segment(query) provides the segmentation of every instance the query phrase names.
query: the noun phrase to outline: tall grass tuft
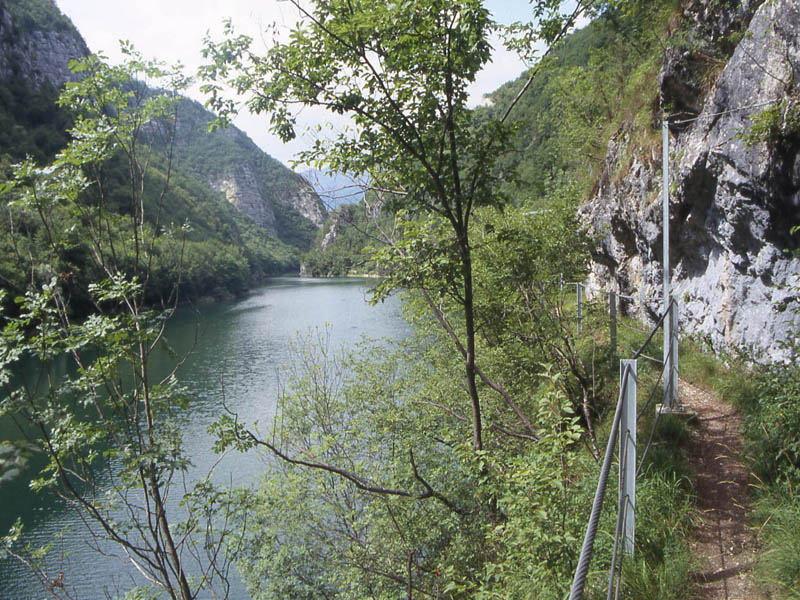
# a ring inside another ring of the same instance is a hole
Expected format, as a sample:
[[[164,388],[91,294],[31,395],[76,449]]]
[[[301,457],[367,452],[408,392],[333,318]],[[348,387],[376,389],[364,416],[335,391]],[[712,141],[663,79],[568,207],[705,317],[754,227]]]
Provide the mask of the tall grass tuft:
[[[773,596],[788,599],[800,599],[800,496],[787,492],[780,494],[774,494],[758,503],[757,518],[762,521],[761,534],[763,548],[756,571],[757,577],[767,589],[773,592]]]

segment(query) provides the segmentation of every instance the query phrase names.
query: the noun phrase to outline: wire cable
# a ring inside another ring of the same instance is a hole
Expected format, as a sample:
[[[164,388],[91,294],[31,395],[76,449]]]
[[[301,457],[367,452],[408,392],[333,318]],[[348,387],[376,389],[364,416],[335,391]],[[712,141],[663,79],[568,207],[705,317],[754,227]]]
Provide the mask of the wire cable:
[[[656,414],[656,419],[651,430],[648,440],[639,462],[636,473],[637,480],[642,469],[647,455],[652,445],[655,433],[659,424],[663,410],[659,410]],[[657,389],[658,384],[660,381],[666,370],[667,363],[665,362],[658,379],[652,390]],[[671,356],[674,342],[671,339],[668,349],[670,357]],[[651,397],[648,401],[648,405],[653,396],[651,393]]]
[[[569,597],[570,600],[581,600],[592,556],[594,542],[599,522],[600,514],[606,490],[608,476],[612,460],[615,443],[621,417],[623,400],[626,389],[630,367],[626,365],[623,371],[623,382],[617,404],[609,439],[607,445],[603,463],[595,494],[591,512],[584,539],[578,564],[575,573]]]
[[[705,114],[701,113],[694,117],[678,121],[674,121],[670,122],[668,117],[667,120],[668,125],[682,125],[697,121],[705,117],[713,117],[740,112],[754,108],[756,108],[780,102],[779,98],[767,101],[726,110],[714,113]]]

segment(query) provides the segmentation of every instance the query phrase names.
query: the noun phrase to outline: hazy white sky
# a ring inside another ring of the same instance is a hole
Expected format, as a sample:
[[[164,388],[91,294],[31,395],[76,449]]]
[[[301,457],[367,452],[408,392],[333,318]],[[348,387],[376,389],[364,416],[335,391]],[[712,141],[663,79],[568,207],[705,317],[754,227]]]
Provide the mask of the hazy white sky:
[[[203,37],[208,30],[218,40],[221,36],[223,18],[231,17],[238,31],[258,39],[261,26],[275,22],[289,27],[295,22],[296,13],[288,3],[277,0],[132,0],[56,0],[59,7],[74,23],[93,52],[102,52],[113,62],[120,60],[119,39],[129,40],[146,57],[157,58],[168,63],[181,62],[191,74],[202,63],[201,50]],[[484,95],[520,74],[524,66],[517,56],[505,50],[499,40],[494,40],[495,51],[493,59],[472,87],[472,103],[479,103]],[[267,118],[242,114],[235,122],[267,153],[287,164],[298,150],[309,146],[309,140],[301,135],[286,146],[269,133]],[[529,4],[526,0],[488,0],[487,5],[497,20],[504,23],[528,19]],[[301,124],[313,125],[332,119],[322,112],[306,111],[301,118]],[[202,95],[195,89],[189,95],[202,102]],[[345,124],[341,121],[333,126]]]

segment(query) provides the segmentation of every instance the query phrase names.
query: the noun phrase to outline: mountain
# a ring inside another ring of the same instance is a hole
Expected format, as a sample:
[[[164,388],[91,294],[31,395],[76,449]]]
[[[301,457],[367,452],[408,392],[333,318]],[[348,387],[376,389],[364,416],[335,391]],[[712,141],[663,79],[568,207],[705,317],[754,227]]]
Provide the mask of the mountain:
[[[68,59],[87,56],[89,51],[85,43],[70,21],[48,0],[30,0],[26,2],[15,0],[0,0],[0,107],[0,155],[7,152],[15,161],[29,155],[42,163],[67,143],[66,129],[70,123],[69,115],[55,106],[59,87],[72,76],[67,67]]]
[[[262,151],[244,132],[233,126],[209,132],[208,126],[215,116],[196,102],[186,99],[180,104],[177,131],[176,157],[179,166],[221,194],[234,206],[249,216],[260,226],[287,243],[306,249],[326,218],[325,206],[310,184],[300,175],[295,173]]]
[[[162,222],[189,223],[193,230],[187,260],[197,268],[188,271],[184,286],[190,293],[220,295],[239,292],[266,274],[296,270],[299,266],[299,253],[309,246],[326,215],[325,207],[311,186],[302,178],[262,151],[241,131],[234,127],[208,132],[207,127],[214,116],[193,100],[183,99],[179,105],[173,165],[172,191]],[[73,77],[68,68],[69,60],[88,56],[89,50],[79,33],[51,0],[0,0],[0,158],[0,164],[9,164],[31,155],[40,165],[48,162],[67,142],[71,116],[54,104],[61,86]],[[225,261],[214,265],[214,256],[234,260],[238,268],[224,267]],[[203,267],[219,274],[210,286]],[[223,273],[238,272],[233,281]],[[13,269],[10,259],[1,262]]]
[[[89,55],[88,46],[70,20],[64,16],[51,0],[0,0],[0,79],[21,78],[34,87],[47,83],[57,88],[72,77],[66,64],[72,59]]]
[[[363,186],[352,178],[345,175],[312,169],[301,172],[304,179],[313,186],[315,190],[328,210],[332,210],[343,204],[357,204],[364,198]]]

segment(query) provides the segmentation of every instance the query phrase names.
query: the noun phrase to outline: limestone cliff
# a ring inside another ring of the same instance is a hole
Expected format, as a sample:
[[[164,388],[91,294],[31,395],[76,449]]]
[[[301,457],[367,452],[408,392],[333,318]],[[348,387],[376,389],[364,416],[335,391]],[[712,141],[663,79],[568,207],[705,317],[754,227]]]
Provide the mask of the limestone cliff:
[[[325,221],[326,212],[321,200],[313,188],[301,176],[291,177],[290,185],[283,185],[272,193],[262,194],[255,171],[247,163],[224,169],[222,173],[215,174],[209,178],[209,185],[216,190],[223,193],[229,202],[268,231],[281,237],[282,232],[278,230],[277,221],[275,216],[276,208],[280,209],[281,205],[291,207],[308,220],[318,230]]]
[[[283,198],[283,201],[295,207],[303,216],[314,224],[317,228],[321,228],[325,220],[327,213],[325,207],[320,198],[312,186],[302,177],[298,175],[295,179],[296,187],[292,190],[287,192]]]
[[[68,19],[62,15],[54,5],[28,6],[17,0],[0,0],[0,80],[12,77],[20,77],[36,87],[47,81],[57,88],[71,77],[68,65],[70,60],[88,55],[89,51],[83,39]],[[41,15],[31,13],[33,9],[40,11]]]
[[[734,3],[730,10],[719,10],[719,3],[693,1],[683,15],[694,23],[689,31],[707,44],[726,36],[734,23],[750,23],[707,95],[701,93],[702,85],[693,78],[692,51],[666,51],[660,79],[662,103],[672,110],[671,143],[670,255],[673,296],[681,303],[681,330],[708,341],[718,352],[746,348],[763,360],[779,360],[786,355],[779,342],[788,336],[795,317],[790,307],[797,306],[800,262],[791,252],[798,249],[798,237],[789,235],[791,226],[800,224],[800,131],[787,129],[774,139],[748,146],[741,137],[751,127],[751,116],[770,106],[797,111],[800,75],[800,5],[794,0],[771,0],[760,5],[746,2]],[[593,233],[601,239],[589,279],[592,290],[611,288],[637,297],[631,308],[652,320],[661,309],[661,166],[658,152],[630,157],[630,132],[620,131],[608,146],[605,168],[593,197],[581,210]]]
[[[271,234],[276,234],[275,215],[269,203],[261,196],[256,179],[248,166],[242,165],[210,180],[211,187],[218,191],[223,193],[228,201],[239,210],[252,218],[256,224],[267,229]]]
[[[306,248],[328,215],[322,201],[307,181],[261,150],[244,132],[233,126],[209,131],[209,126],[214,117],[197,102],[186,99],[180,106],[177,134],[176,157],[179,163],[203,179],[212,188],[223,193],[226,199],[258,224],[285,241],[297,246]]]
[[[261,192],[256,174],[247,163],[228,168],[222,173],[209,177],[209,185],[214,189],[224,194],[227,200],[242,212],[248,215],[259,225],[280,237],[273,202]],[[303,179],[298,176],[290,185],[283,186],[272,194],[279,205],[290,206],[317,228],[321,227],[327,214],[319,197],[311,186]]]

